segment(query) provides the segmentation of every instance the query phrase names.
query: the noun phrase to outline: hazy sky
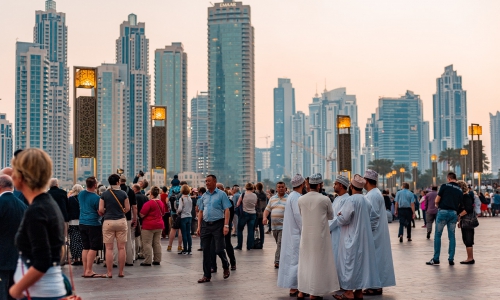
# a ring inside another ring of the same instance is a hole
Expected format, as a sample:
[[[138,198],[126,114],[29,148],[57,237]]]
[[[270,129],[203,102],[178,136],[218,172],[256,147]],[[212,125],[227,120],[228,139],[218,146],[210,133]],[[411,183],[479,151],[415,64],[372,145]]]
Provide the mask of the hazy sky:
[[[265,135],[273,136],[273,91],[279,77],[290,78],[295,89],[297,110],[306,112],[316,89],[323,90],[326,79],[327,89],[346,87],[348,93],[357,95],[359,119],[363,145],[366,120],[375,111],[380,96],[398,97],[410,89],[421,96],[424,104],[424,119],[431,121],[431,136],[432,140],[432,96],[436,88],[436,78],[442,74],[445,66],[452,64],[463,78],[463,87],[467,91],[468,109],[468,123],[475,122],[482,125],[487,153],[490,158],[489,113],[500,110],[500,56],[500,0],[423,0],[417,1],[403,0],[349,1],[327,0],[244,0],[252,9],[252,23],[255,28],[256,98],[256,142],[258,147],[265,147]],[[97,66],[104,62],[115,63],[115,41],[119,34],[119,26],[131,12],[137,14],[139,22],[145,22],[150,51],[150,72],[154,89],[154,50],[174,42],[182,42],[188,55],[188,99],[207,89],[207,8],[211,2],[198,0],[99,0],[74,1],[58,0],[57,10],[66,13],[68,29],[68,65]],[[35,10],[44,10],[44,0],[2,1],[0,12],[0,26],[2,33],[0,48],[0,112],[7,113],[9,120],[14,123],[15,72],[15,40],[32,42]],[[154,92],[150,101],[154,102]]]

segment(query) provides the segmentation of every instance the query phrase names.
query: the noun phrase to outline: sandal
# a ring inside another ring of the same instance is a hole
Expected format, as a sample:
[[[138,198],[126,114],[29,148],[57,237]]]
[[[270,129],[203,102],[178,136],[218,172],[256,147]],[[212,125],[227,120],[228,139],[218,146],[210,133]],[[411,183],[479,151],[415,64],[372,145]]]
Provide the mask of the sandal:
[[[119,275],[117,276],[123,278],[124,277],[123,273],[122,275]]]
[[[334,298],[338,300],[344,300],[348,299],[350,300],[357,299],[355,298],[349,298],[344,295],[346,294],[341,294],[339,295],[333,295],[333,299]]]
[[[112,275],[105,274],[103,277],[100,278],[107,278],[111,279],[112,277]]]
[[[382,289],[365,289],[362,293],[367,296],[382,295],[383,291]]]

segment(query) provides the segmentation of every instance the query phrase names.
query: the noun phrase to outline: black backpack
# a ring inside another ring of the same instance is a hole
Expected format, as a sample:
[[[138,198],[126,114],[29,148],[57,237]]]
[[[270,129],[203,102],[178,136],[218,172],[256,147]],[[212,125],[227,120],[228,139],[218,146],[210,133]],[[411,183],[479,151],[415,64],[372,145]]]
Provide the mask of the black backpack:
[[[178,192],[173,192],[170,197],[169,200],[171,208],[171,212],[175,214],[178,206],[178,200],[180,199],[181,195],[180,191]]]

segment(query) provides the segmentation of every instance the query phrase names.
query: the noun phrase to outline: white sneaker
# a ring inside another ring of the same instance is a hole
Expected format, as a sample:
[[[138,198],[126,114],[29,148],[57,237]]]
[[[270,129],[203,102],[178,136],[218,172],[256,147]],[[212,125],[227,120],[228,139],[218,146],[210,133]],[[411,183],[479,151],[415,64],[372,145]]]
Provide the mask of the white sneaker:
[[[192,255],[192,252],[189,252],[186,254],[191,255]]]

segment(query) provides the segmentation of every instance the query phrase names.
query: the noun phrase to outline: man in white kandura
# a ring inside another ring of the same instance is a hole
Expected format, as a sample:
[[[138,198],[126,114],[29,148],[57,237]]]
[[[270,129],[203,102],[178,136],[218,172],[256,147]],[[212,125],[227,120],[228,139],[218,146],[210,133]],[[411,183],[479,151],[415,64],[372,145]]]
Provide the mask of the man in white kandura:
[[[341,262],[338,258],[338,249],[340,237],[340,227],[336,226],[333,229],[333,223],[344,204],[349,197],[349,195],[347,191],[349,186],[349,179],[343,175],[339,175],[336,179],[334,185],[334,190],[337,196],[332,204],[332,207],[334,215],[334,219],[329,221],[330,230],[332,243],[332,247],[337,271],[341,268],[340,264]],[[341,290],[336,293],[344,293],[341,286]]]
[[[280,267],[278,273],[278,279],[277,283],[278,287],[286,288],[290,288],[290,297],[304,297],[303,293],[298,290],[298,271],[299,253],[302,224],[302,219],[299,211],[298,200],[301,195],[305,180],[300,174],[296,174],[291,181],[293,191],[289,195],[286,202],[284,216],[282,236],[282,242],[280,257]]]
[[[332,226],[341,226],[338,254],[341,268],[338,270],[340,286],[347,291],[341,295],[334,295],[334,299],[363,299],[362,289],[367,288],[381,288],[380,281],[377,269],[377,263],[375,253],[375,248],[370,219],[371,205],[367,199],[363,196],[362,191],[366,182],[359,174],[355,174],[349,187],[349,191],[351,195],[346,201],[333,223]]]
[[[380,191],[377,187],[378,177],[378,173],[369,169],[365,172],[364,178],[366,181],[365,188],[368,192],[365,196],[372,205],[371,220],[372,230],[375,247],[376,258],[381,286],[381,288],[370,288],[363,291],[364,295],[382,295],[382,287],[396,286],[389,230],[388,225],[387,216],[384,199]]]
[[[323,186],[323,182],[321,174],[315,174],[310,177],[309,183],[311,191],[305,195],[301,196],[298,201],[298,205],[302,219],[302,231],[300,245],[298,275],[298,290],[304,293],[310,294],[310,299],[318,299],[318,296],[329,295],[339,288],[339,283],[336,270],[333,253],[331,250],[331,238],[327,221],[333,219],[333,212],[330,199],[320,193]]]

